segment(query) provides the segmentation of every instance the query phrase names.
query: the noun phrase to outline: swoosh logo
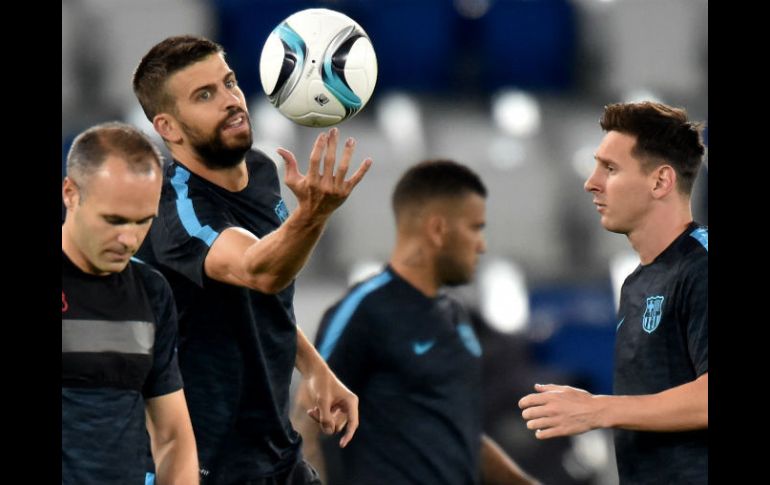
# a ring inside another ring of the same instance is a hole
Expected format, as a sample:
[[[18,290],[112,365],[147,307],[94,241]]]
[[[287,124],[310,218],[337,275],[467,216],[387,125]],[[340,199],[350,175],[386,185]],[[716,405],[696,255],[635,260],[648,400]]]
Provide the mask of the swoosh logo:
[[[421,342],[417,341],[413,343],[413,350],[416,355],[422,355],[429,351],[435,344],[435,340],[428,340],[430,341]]]
[[[624,316],[619,322],[616,327],[616,331],[618,330],[623,323],[625,318]]]

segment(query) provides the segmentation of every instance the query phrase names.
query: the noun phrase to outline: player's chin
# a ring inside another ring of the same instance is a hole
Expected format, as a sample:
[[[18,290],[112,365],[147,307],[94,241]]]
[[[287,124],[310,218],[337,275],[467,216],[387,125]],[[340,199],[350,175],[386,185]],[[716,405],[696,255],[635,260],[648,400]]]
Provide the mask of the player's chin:
[[[223,133],[224,144],[228,149],[235,150],[247,150],[252,147],[253,139],[251,130],[249,127],[248,130],[231,133]]]
[[[445,283],[445,285],[450,287],[461,286],[470,283],[472,279],[474,273],[472,270],[462,274],[458,273],[449,277]]]
[[[601,220],[601,224],[604,229],[610,232],[620,234],[628,234],[629,231],[626,226],[622,224],[618,224],[617,222],[610,219],[606,216],[602,216]]]
[[[99,266],[99,271],[107,273],[118,273],[123,271],[126,267],[130,261],[130,257],[123,259],[115,259],[108,261],[103,261]]]

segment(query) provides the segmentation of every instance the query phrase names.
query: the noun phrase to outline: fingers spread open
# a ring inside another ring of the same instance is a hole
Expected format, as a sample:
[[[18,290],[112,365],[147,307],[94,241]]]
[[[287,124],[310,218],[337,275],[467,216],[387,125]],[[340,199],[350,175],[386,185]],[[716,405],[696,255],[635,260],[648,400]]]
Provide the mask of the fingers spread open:
[[[326,149],[324,160],[323,173],[324,178],[331,178],[333,175],[334,166],[336,158],[337,143],[339,135],[339,130],[335,127],[330,130],[328,136],[328,143]]]
[[[311,151],[307,176],[311,180],[315,180],[320,177],[320,161],[327,147],[328,139],[328,135],[322,132],[318,135]]]

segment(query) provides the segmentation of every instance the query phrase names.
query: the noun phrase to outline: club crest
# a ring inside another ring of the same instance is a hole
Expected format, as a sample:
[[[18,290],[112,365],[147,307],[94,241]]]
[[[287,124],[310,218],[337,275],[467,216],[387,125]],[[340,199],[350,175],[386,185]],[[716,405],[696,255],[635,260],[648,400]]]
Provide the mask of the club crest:
[[[651,333],[657,329],[660,323],[662,314],[662,308],[665,297],[663,296],[653,296],[646,299],[646,309],[642,319],[642,324],[643,328],[647,333]]]

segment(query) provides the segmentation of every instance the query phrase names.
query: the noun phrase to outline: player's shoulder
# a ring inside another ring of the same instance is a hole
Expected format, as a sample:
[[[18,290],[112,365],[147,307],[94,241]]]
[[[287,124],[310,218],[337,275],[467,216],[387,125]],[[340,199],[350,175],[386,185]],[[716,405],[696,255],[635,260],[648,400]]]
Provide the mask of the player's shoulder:
[[[692,227],[688,228],[686,240],[691,251],[703,257],[708,257],[709,230],[707,226],[697,224]]]
[[[698,224],[694,224],[687,229],[678,242],[671,271],[677,279],[686,279],[694,278],[699,279],[708,278],[708,227]]]
[[[684,260],[689,264],[700,267],[708,264],[708,226],[698,225],[689,228],[684,239],[682,251]]]
[[[324,319],[339,318],[343,316],[347,319],[351,318],[355,315],[374,311],[382,306],[383,301],[387,299],[388,288],[393,279],[393,275],[386,268],[384,270],[376,274],[366,278],[354,284],[335,302],[328,308]]]
[[[170,292],[170,286],[164,275],[158,270],[143,260],[133,256],[130,260],[129,264],[143,282],[149,294],[156,293],[164,294]]]
[[[393,281],[393,275],[389,270],[386,269],[374,275],[368,277],[350,287],[343,297],[338,301],[342,305],[346,304],[364,308],[378,304],[382,299],[388,295],[388,289]]]
[[[277,175],[278,171],[277,170],[276,162],[263,151],[258,149],[250,149],[245,156],[246,165],[250,173],[259,173],[263,174],[267,173]]]

